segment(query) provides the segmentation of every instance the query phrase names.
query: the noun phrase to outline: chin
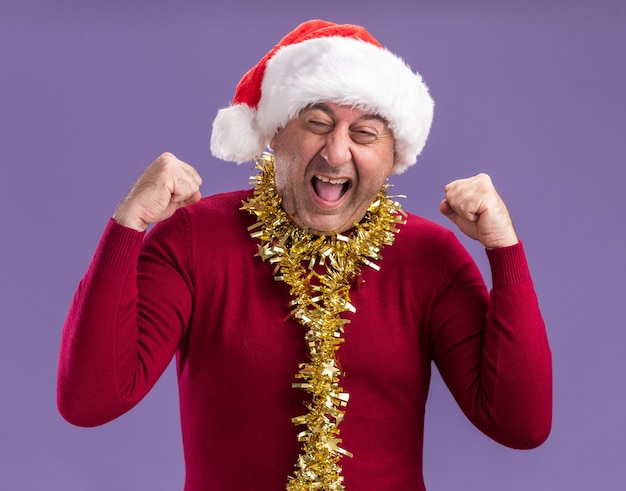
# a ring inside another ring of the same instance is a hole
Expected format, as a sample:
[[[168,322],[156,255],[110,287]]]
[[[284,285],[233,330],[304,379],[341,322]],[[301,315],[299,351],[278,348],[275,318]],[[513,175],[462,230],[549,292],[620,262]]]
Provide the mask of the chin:
[[[307,226],[301,226],[306,229],[310,233],[317,235],[333,235],[338,233],[342,233],[351,228],[350,226],[346,226],[345,223],[329,223],[325,222],[323,223],[314,223]]]
[[[300,214],[296,213],[293,219],[300,227],[315,235],[333,235],[338,233],[342,233],[351,229],[355,221],[359,221],[358,214],[348,212],[348,210],[327,210],[317,211],[302,209]]]

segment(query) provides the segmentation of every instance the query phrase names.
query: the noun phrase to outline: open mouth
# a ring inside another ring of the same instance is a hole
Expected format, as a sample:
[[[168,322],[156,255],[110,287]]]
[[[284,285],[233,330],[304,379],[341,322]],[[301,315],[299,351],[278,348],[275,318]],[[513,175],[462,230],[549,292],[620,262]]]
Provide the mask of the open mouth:
[[[327,202],[337,202],[342,198],[351,186],[351,182],[349,179],[345,178],[334,179],[317,175],[312,178],[312,186],[318,197]]]

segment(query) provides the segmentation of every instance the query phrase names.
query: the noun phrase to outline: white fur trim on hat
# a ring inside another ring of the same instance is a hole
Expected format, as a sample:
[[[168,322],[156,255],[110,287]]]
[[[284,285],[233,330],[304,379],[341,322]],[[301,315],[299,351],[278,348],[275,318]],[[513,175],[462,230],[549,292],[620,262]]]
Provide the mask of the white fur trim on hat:
[[[262,152],[277,131],[309,105],[322,102],[330,102],[358,107],[373,112],[387,120],[395,139],[395,156],[394,173],[401,173],[414,163],[424,146],[432,123],[434,104],[427,87],[418,73],[414,73],[402,59],[385,49],[355,38],[336,36],[310,39],[282,47],[268,60],[261,86],[261,96],[256,109],[242,103],[220,110],[214,122],[210,149],[217,157],[238,162],[251,160]]]

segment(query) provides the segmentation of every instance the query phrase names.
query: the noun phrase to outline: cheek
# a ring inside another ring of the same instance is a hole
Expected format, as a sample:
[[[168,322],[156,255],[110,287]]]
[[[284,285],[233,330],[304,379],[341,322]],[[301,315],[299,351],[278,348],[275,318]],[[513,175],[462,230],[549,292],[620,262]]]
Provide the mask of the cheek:
[[[371,160],[375,163],[360,171],[360,175],[361,179],[364,179],[366,187],[372,192],[377,192],[382,186],[388,178],[393,168],[393,160],[386,156],[385,155],[385,160],[379,157],[375,160]]]
[[[289,181],[288,177],[285,174],[284,170],[275,167],[275,183],[276,189],[279,195],[283,196],[287,188],[287,184]]]
[[[278,194],[285,200],[291,200],[296,193],[296,189],[300,184],[301,179],[299,179],[296,170],[297,168],[294,162],[282,160],[276,160],[274,169],[275,177],[275,184]]]

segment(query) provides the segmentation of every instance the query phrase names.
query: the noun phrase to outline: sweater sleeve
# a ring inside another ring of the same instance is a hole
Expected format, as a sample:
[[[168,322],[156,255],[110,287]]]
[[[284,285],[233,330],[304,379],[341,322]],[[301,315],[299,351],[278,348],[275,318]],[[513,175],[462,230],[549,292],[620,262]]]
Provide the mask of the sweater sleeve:
[[[108,223],[88,269],[75,292],[62,332],[57,383],[57,403],[62,416],[71,423],[81,426],[96,426],[107,422],[123,414],[134,406],[144,397],[167,367],[177,349],[191,310],[191,283],[186,269],[184,247],[159,243],[158,236],[185,237],[185,223],[180,214],[166,225],[151,231],[144,240],[144,234],[121,226],[111,219]],[[185,244],[185,239],[175,242]]]
[[[552,414],[552,378],[551,355],[543,319],[541,315],[522,244],[504,248],[487,251],[492,273],[492,291],[488,294],[474,262],[455,239],[449,244],[442,270],[442,287],[433,310],[433,319],[437,327],[431,339],[431,354],[445,382],[464,413],[476,427],[499,443],[514,448],[524,449],[536,447],[545,441],[550,431]]]

